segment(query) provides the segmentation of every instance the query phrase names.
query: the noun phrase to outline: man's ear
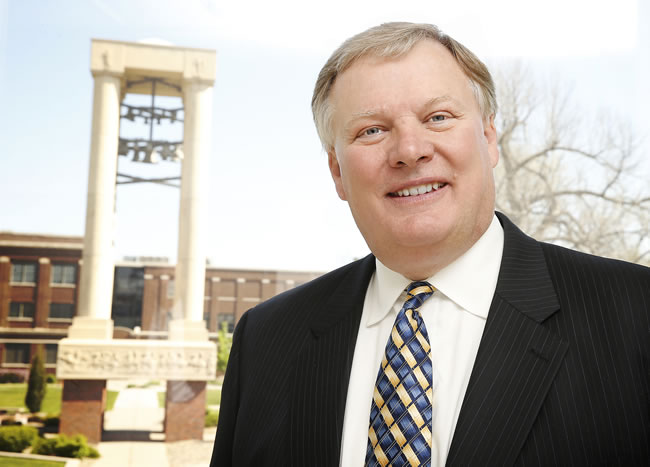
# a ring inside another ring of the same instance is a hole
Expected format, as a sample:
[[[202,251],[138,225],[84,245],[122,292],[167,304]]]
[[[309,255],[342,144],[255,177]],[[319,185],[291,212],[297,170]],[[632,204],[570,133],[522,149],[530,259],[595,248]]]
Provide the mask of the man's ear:
[[[331,175],[333,179],[338,196],[343,200],[346,201],[347,199],[343,185],[342,179],[341,170],[334,148],[328,151],[328,163]]]
[[[488,151],[492,168],[496,167],[499,159],[499,151],[497,133],[495,125],[495,116],[493,113],[489,118],[484,121],[484,134],[488,147]]]

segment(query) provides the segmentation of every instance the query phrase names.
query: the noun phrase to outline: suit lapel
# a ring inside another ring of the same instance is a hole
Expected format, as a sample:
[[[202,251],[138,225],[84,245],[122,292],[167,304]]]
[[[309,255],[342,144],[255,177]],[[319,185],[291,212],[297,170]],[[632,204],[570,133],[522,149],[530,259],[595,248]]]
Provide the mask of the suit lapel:
[[[544,321],[559,310],[559,305],[539,243],[525,235],[504,216],[497,214],[504,228],[504,252],[496,289],[448,456],[447,465],[513,465],[528,434],[567,350],[568,346],[544,327]]]
[[[339,461],[344,412],[352,362],[367,286],[375,267],[375,257],[371,255],[354,264],[325,302],[317,304],[306,341],[296,363],[290,419],[291,447],[291,465],[301,466],[338,465]]]

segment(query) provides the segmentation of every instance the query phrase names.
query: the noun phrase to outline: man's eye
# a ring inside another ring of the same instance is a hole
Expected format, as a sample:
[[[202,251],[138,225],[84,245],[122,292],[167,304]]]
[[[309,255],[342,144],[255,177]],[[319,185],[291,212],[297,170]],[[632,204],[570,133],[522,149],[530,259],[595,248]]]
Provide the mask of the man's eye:
[[[429,120],[433,122],[439,122],[443,121],[447,119],[447,116],[442,114],[437,114],[430,117]]]
[[[363,131],[363,135],[366,136],[371,136],[379,134],[381,131],[382,130],[376,127],[372,127]]]

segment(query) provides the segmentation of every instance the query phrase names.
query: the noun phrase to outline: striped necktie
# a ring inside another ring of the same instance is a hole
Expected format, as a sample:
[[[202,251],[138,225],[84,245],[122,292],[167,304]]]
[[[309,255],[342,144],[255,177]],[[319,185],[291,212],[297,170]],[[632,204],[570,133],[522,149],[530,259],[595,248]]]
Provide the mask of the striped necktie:
[[[433,295],[434,289],[428,282],[421,281],[412,283],[406,288],[407,298],[394,323],[376,381],[371,408],[368,440],[365,466],[431,466],[432,392],[432,368],[429,341],[426,327],[418,310],[426,299]]]

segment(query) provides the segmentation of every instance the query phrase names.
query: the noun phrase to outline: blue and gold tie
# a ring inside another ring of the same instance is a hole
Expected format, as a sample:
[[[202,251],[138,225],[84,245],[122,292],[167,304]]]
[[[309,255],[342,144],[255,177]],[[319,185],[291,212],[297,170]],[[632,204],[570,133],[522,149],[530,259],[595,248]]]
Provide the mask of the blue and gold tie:
[[[412,283],[406,288],[407,298],[395,321],[377,377],[371,409],[368,441],[365,466],[431,466],[432,396],[432,367],[429,341],[426,327],[418,310],[425,300],[433,294],[434,289],[428,282],[421,281]]]

